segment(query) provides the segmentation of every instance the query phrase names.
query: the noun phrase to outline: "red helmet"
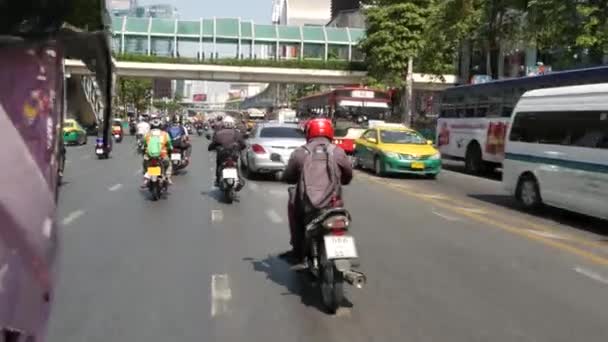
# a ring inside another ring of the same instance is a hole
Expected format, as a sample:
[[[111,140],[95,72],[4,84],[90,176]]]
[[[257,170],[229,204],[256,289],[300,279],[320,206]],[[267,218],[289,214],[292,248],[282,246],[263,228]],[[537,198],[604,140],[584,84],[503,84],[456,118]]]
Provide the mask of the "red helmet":
[[[319,118],[309,120],[306,124],[306,136],[307,140],[322,136],[327,138],[331,140],[334,138],[334,129],[332,123],[329,119]]]

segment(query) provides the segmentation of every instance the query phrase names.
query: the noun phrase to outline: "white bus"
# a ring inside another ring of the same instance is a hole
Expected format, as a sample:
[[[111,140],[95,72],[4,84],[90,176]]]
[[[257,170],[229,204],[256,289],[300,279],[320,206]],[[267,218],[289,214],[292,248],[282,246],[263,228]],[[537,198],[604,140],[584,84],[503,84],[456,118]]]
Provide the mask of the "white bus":
[[[526,92],[519,101],[513,113],[507,140],[503,165],[503,186],[526,207],[533,208],[545,203],[552,206],[601,218],[608,219],[608,83],[543,89]]]
[[[436,132],[438,148],[444,158],[465,160],[466,171],[470,173],[479,173],[489,168],[500,166],[504,158],[505,136],[508,129],[509,119],[515,106],[521,95],[530,90],[553,87],[603,83],[608,82],[608,66],[552,73],[543,75],[502,80],[479,84],[458,86],[446,89],[442,94],[439,115]]]

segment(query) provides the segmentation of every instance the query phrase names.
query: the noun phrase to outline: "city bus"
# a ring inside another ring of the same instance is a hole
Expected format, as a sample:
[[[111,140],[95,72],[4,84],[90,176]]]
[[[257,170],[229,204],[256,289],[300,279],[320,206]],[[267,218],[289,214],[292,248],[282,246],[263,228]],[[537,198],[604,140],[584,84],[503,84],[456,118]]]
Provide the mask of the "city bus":
[[[608,82],[608,66],[599,67],[551,73],[543,75],[501,80],[478,84],[457,86],[445,90],[442,94],[436,132],[437,137],[436,141],[443,158],[464,160],[467,172],[474,174],[502,165],[504,158],[505,137],[509,124],[509,119],[518,100],[526,91],[543,88]]]
[[[608,220],[608,83],[542,89],[526,92],[516,106],[511,119],[503,168],[503,184],[506,190],[513,195],[527,208],[532,209],[544,204],[601,218]]]
[[[355,141],[363,131],[369,120],[383,120],[390,115],[391,101],[390,93],[386,91],[371,89],[364,87],[340,87],[332,90],[304,97],[297,101],[298,115],[304,119],[311,117],[325,117],[331,119],[334,123],[336,130],[334,142],[341,147],[349,154],[354,153]]]

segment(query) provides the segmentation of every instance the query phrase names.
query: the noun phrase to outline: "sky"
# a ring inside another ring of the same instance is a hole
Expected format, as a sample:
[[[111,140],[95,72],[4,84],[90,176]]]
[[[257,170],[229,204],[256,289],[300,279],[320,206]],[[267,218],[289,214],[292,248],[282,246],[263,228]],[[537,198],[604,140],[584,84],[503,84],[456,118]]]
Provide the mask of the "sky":
[[[138,0],[139,5],[162,4],[170,4],[174,6],[178,9],[180,19],[193,19],[219,17],[226,17],[233,18],[240,17],[245,20],[251,19],[258,23],[271,23],[272,0]]]

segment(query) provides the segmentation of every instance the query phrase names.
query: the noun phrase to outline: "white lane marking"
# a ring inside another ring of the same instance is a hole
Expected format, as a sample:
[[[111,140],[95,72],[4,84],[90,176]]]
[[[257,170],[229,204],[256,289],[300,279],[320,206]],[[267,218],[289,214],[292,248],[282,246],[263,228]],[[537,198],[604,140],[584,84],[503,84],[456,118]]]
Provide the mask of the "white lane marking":
[[[283,221],[283,220],[277,212],[272,209],[270,209],[266,210],[266,212],[267,217],[274,223],[282,223]]]
[[[574,271],[587,277],[606,285],[608,285],[608,278],[605,277],[598,273],[588,269],[578,266],[574,268]]]
[[[528,232],[542,237],[553,239],[566,239],[566,237],[554,233],[543,231],[535,230],[531,229],[527,229]]]
[[[62,221],[62,224],[65,226],[69,225],[84,214],[84,211],[82,210],[76,210],[67,215]]]
[[[118,183],[120,184],[116,184],[108,188],[109,191],[114,191],[119,190],[122,186],[122,184]]]
[[[229,282],[229,278],[227,274],[213,274],[211,280],[211,316],[214,317],[220,314],[226,313],[228,310],[228,303],[231,298],[231,291]]]
[[[256,191],[259,189],[259,185],[258,184],[253,182],[249,182],[248,186],[251,190]]]
[[[223,219],[223,214],[222,210],[212,210],[211,213],[211,218],[212,222],[221,222]]]
[[[432,213],[446,220],[451,221],[461,221],[461,219],[460,218],[448,215],[442,213],[434,210],[432,210]]]

